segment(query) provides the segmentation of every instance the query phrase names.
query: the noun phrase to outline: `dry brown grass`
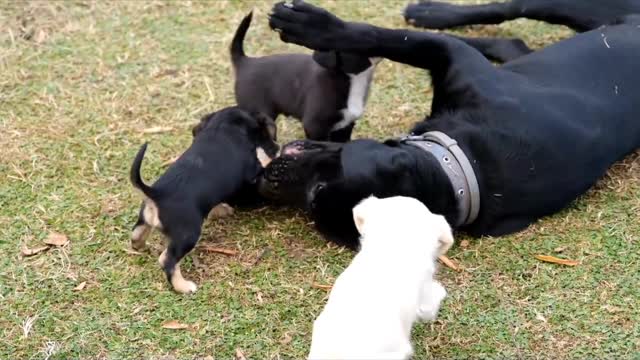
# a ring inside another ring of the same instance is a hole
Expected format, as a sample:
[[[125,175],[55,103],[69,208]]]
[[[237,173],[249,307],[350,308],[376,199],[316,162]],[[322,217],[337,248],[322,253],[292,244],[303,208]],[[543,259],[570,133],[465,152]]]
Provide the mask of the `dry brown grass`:
[[[308,349],[312,321],[322,307],[328,292],[312,284],[331,284],[353,256],[347,251],[328,245],[313,231],[304,215],[290,210],[267,208],[208,222],[201,244],[232,249],[238,254],[230,256],[196,250],[184,266],[184,273],[202,285],[196,296],[180,297],[170,291],[156,263],[161,241],[157,234],[150,240],[151,252],[141,256],[127,252],[129,233],[140,200],[128,184],[126,173],[136,149],[146,140],[151,144],[144,168],[146,179],[161,173],[164,163],[190,144],[190,127],[202,114],[233,103],[231,71],[226,52],[233,30],[244,14],[255,7],[255,19],[246,42],[248,53],[259,54],[304,50],[281,43],[266,25],[267,3],[233,2],[31,2],[0,2],[0,141],[0,248],[3,254],[0,274],[0,358],[181,358],[213,355],[217,358],[231,358],[239,348],[248,358],[302,358]],[[638,294],[639,266],[640,154],[636,153],[614,166],[603,180],[570,208],[512,237],[468,239],[468,246],[455,248],[450,255],[465,271],[442,270],[441,277],[451,294],[437,323],[417,326],[414,337],[419,358],[632,358],[640,349]],[[425,72],[385,61],[379,66],[366,115],[356,131],[356,137],[384,138],[399,135],[427,113],[432,94]],[[520,20],[499,26],[474,27],[456,32],[468,35],[520,36],[537,48],[571,35],[566,29]],[[342,17],[390,27],[404,27],[399,13],[406,3],[393,0],[377,6],[360,1],[322,3]],[[28,258],[19,255],[22,244],[36,246],[53,231],[67,235],[71,243]],[[534,254],[553,254],[581,261],[575,268],[562,268],[534,260]],[[280,140],[285,141],[302,136],[298,122],[280,120]],[[160,327],[167,319],[190,325],[188,330],[171,330]],[[149,135],[143,129],[165,126],[173,130]],[[73,290],[85,281],[83,290]],[[564,246],[561,255],[553,250]]]

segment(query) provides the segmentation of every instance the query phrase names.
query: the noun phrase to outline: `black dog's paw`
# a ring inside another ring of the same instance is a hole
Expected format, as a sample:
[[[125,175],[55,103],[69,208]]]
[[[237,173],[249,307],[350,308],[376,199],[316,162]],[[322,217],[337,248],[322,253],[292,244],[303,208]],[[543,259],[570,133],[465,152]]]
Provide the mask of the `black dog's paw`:
[[[333,49],[332,44],[343,36],[346,28],[345,22],[329,12],[321,8],[306,3],[300,0],[296,0],[291,3],[280,2],[275,4],[269,17],[269,24],[272,29],[280,33],[280,37],[282,41],[298,44],[312,49],[324,51]]]
[[[446,29],[457,25],[462,9],[460,6],[434,1],[424,1],[417,4],[409,4],[404,11],[404,17],[406,22],[417,27],[432,29]]]

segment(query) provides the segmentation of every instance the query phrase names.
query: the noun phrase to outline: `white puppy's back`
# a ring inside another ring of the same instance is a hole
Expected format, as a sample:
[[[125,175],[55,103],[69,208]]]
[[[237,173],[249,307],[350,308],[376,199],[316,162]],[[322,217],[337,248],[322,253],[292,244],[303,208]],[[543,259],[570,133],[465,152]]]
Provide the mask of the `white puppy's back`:
[[[326,306],[314,323],[310,359],[406,359],[413,353],[410,338],[411,327],[418,315],[425,320],[434,317],[444,296],[441,285],[433,280],[436,257],[445,252],[453,242],[450,228],[442,216],[432,214],[422,203],[412,198],[400,197],[381,199],[370,197],[353,208],[354,221],[361,235],[361,249],[347,269],[337,278]]]

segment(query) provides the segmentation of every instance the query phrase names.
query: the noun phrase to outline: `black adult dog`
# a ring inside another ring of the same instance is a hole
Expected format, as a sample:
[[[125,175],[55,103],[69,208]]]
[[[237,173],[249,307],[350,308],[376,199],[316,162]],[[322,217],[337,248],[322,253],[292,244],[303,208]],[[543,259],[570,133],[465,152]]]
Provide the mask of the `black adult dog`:
[[[620,22],[622,18],[628,15],[640,12],[640,1],[636,0],[515,0],[504,2],[499,2],[477,5],[458,5],[435,1],[422,1],[416,4],[411,4],[407,6],[404,12],[405,21],[415,26],[431,29],[445,29],[460,26],[476,24],[498,24],[502,22],[519,18],[527,18],[570,27],[576,31],[581,32],[592,30],[604,25],[610,25]],[[479,50],[490,59],[504,62],[532,52],[520,39],[478,38],[471,38],[461,37],[460,39]]]
[[[344,144],[298,141],[285,145],[280,156],[266,168],[260,187],[263,194],[308,209],[318,229],[330,240],[356,248],[358,235],[349,212],[356,203],[371,194],[381,197],[404,195],[420,199],[435,213],[444,215],[450,224],[475,236],[487,235],[498,236],[519,231],[543,216],[559,211],[590,188],[614,162],[640,147],[640,66],[637,56],[640,52],[640,19],[629,18],[627,23],[584,33],[498,67],[492,64],[475,49],[453,37],[425,32],[385,29],[362,23],[345,22],[323,9],[301,2],[275,4],[269,25],[279,32],[282,40],[320,50],[350,51],[370,57],[379,57],[429,70],[433,79],[434,93],[431,116],[415,125],[412,134],[428,133],[433,141],[390,140],[383,143],[371,140],[359,140]],[[441,132],[456,140],[458,146],[450,144],[434,131]]]

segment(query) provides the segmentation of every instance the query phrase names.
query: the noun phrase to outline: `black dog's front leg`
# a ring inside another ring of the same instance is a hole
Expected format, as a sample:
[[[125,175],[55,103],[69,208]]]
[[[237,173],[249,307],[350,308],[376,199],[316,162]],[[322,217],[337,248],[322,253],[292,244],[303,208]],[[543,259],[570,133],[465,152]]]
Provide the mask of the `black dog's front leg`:
[[[512,39],[507,39],[483,37],[479,38],[453,36],[473,47],[482,53],[487,59],[501,63],[504,63],[515,59],[533,52],[521,39],[514,38]]]
[[[430,70],[433,80],[435,91],[441,95],[449,90],[459,92],[462,88],[467,96],[469,90],[476,88],[471,83],[478,73],[491,72],[496,71],[495,67],[474,48],[453,37],[426,32],[387,29],[361,23],[346,22],[325,10],[300,1],[295,0],[293,4],[278,3],[274,7],[270,19],[270,27],[279,32],[282,41],[298,44],[315,50],[326,51],[334,50],[357,53],[370,57],[381,57],[416,67]]]

